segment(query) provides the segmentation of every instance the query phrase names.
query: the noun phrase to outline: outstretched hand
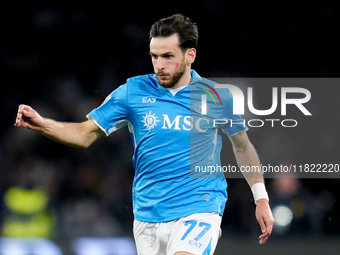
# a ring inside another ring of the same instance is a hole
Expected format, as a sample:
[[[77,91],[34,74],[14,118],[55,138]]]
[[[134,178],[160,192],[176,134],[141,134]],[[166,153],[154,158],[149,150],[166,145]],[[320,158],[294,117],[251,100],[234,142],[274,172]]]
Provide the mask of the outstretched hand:
[[[272,214],[269,204],[268,200],[264,199],[261,199],[257,201],[256,211],[255,214],[256,214],[256,218],[261,228],[262,233],[263,234],[259,236],[259,244],[264,244],[268,239],[272,232],[273,226],[275,221]]]
[[[38,131],[42,127],[43,119],[33,108],[27,105],[21,105],[19,106],[15,124],[13,125],[16,127],[24,127],[33,130]]]

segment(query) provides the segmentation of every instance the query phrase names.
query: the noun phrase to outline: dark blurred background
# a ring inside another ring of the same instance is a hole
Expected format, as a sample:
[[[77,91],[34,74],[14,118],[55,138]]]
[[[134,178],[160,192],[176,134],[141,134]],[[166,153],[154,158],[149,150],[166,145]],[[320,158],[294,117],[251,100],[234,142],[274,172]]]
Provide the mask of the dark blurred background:
[[[335,1],[276,1],[264,4],[257,1],[198,1],[146,2],[99,2],[84,4],[3,4],[0,9],[1,29],[0,66],[1,82],[0,107],[2,116],[0,138],[0,206],[1,233],[3,237],[19,237],[34,236],[47,238],[58,244],[66,254],[71,253],[70,242],[79,237],[107,237],[132,236],[131,186],[134,173],[131,162],[132,147],[127,129],[117,131],[108,138],[99,140],[90,148],[83,150],[65,147],[28,130],[13,127],[18,106],[22,103],[29,104],[44,116],[61,121],[83,122],[86,114],[99,105],[109,93],[132,76],[153,72],[148,50],[148,34],[150,26],[159,19],[177,13],[184,13],[198,24],[200,35],[197,58],[193,66],[203,77],[319,77],[334,78],[339,77],[339,11]],[[222,226],[224,234],[220,241],[216,254],[242,254],[250,251],[254,254],[336,254],[340,234],[339,179],[277,178],[266,181],[272,206],[279,220],[269,243],[261,247],[256,243],[260,230],[255,219],[251,192],[243,179],[229,179],[229,199]],[[313,89],[312,94],[314,121],[308,121],[300,128],[287,130],[280,128],[250,130],[249,135],[263,162],[275,164],[305,163],[339,163],[339,134],[338,99],[339,87],[334,86],[328,91]],[[228,140],[225,145],[230,162],[234,161]]]

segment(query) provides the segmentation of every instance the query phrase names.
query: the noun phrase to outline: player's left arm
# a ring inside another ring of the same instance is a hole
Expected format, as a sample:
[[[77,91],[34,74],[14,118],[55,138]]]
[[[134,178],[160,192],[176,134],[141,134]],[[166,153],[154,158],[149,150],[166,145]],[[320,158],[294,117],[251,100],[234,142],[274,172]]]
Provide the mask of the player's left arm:
[[[269,205],[269,201],[265,189],[263,176],[261,171],[243,171],[243,175],[251,188],[254,195],[256,206],[256,218],[261,228],[262,233],[259,237],[260,241],[258,242],[263,245],[267,240],[271,234],[273,227],[274,223],[274,219]],[[250,141],[245,131],[244,131],[229,137],[232,143],[234,153],[238,164],[240,168],[243,166],[255,166],[254,170],[255,169],[261,169],[260,161],[258,156],[254,147]]]

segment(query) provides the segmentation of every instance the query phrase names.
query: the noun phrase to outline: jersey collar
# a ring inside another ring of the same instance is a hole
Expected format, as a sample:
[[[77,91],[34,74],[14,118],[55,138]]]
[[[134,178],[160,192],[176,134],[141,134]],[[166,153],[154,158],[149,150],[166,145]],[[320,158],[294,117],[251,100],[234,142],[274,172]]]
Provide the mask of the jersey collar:
[[[193,69],[192,68],[190,72],[193,79],[198,79],[202,80],[202,77]]]
[[[191,69],[191,75],[192,79],[191,80],[190,85],[192,85],[197,82],[200,81],[202,81],[202,78],[195,70]]]

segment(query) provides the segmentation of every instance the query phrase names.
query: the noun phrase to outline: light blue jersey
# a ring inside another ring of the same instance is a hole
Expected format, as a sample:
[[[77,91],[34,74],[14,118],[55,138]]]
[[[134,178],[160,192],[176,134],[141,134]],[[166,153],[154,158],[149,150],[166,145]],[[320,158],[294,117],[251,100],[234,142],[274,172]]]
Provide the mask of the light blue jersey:
[[[108,135],[120,128],[128,126],[134,148],[133,163],[135,174],[133,185],[133,212],[136,220],[147,222],[166,222],[184,217],[195,213],[208,212],[217,212],[222,216],[227,198],[227,184],[222,174],[219,178],[205,178],[204,174],[192,175],[197,166],[220,165],[221,137],[219,130],[223,130],[227,135],[233,135],[246,129],[245,125],[218,124],[214,119],[223,119],[241,121],[241,117],[232,114],[232,96],[228,90],[214,89],[215,82],[200,77],[195,71],[191,70],[192,79],[191,84],[178,91],[172,91],[159,85],[157,78],[154,74],[138,76],[128,79],[126,84],[122,85],[111,93],[106,99],[101,106],[90,112],[87,117],[92,118],[99,127]],[[207,112],[202,114],[202,94],[209,95],[205,97],[207,104]]]

